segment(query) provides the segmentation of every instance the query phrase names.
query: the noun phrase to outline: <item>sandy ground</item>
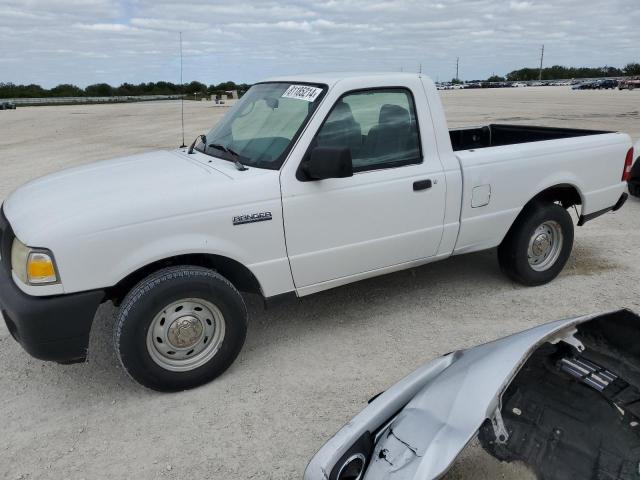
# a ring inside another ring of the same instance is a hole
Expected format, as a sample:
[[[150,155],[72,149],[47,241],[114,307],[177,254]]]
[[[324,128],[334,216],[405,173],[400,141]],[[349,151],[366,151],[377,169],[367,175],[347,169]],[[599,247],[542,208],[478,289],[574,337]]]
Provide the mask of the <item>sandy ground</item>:
[[[112,307],[103,306],[96,317],[88,363],[68,366],[42,362],[29,357],[0,325],[0,478],[98,479],[102,478],[299,479],[309,458],[345,422],[365,406],[367,400],[434,356],[481,343],[551,320],[625,306],[640,310],[638,295],[640,239],[640,201],[632,198],[621,212],[608,215],[577,230],[573,255],[561,276],[549,285],[526,289],[507,280],[499,273],[494,251],[473,254],[339,288],[263,310],[260,300],[249,297],[251,318],[247,344],[235,364],[218,381],[191,391],[170,395],[151,392],[133,383],[119,368],[111,349]],[[90,106],[35,107],[0,112],[0,200],[26,180],[67,166],[115,156],[175,147],[180,143],[179,102]],[[640,92],[598,91],[572,92],[565,87],[442,92],[451,127],[494,121],[621,130],[640,138]],[[447,475],[449,479],[473,478],[514,479],[533,478],[523,466],[501,464],[490,457],[473,441]],[[203,103],[185,103],[187,142],[213,125],[226,109]]]

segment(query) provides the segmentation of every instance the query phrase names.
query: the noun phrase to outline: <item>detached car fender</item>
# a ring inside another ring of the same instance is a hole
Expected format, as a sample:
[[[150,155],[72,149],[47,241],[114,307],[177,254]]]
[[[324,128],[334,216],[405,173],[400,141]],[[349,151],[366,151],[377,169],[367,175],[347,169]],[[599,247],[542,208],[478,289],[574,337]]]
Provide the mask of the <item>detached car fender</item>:
[[[640,317],[626,309],[602,314],[584,316],[553,322],[476,347],[451,353],[426,364],[376,398],[319,450],[309,463],[305,472],[305,480],[385,479],[420,480],[439,478],[445,474],[461,451],[480,429],[481,444],[490,454],[504,461],[519,460],[526,462],[542,478],[594,478],[593,470],[609,474],[614,478],[628,478],[618,473],[630,470],[637,474],[638,459],[631,453],[639,446],[636,415],[640,413],[640,366],[640,349],[633,340],[640,332]],[[598,434],[610,439],[606,461],[602,461],[603,449],[597,443]],[[577,410],[588,412],[587,418],[568,412]],[[568,450],[583,452],[583,455],[567,455]]]

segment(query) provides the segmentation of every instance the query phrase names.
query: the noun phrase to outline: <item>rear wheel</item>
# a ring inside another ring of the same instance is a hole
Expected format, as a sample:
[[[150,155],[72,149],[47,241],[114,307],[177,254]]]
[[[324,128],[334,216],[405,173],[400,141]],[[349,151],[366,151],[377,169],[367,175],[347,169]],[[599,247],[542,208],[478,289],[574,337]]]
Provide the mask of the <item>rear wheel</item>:
[[[498,249],[498,259],[502,271],[515,281],[528,286],[542,285],[551,281],[561,272],[569,257],[572,249],[574,234],[574,230],[571,217],[565,208],[557,204],[544,202],[535,202],[526,207],[511,228]]]
[[[172,391],[183,390],[197,386],[212,380],[224,372],[233,362],[239,353],[245,340],[247,324],[247,310],[241,295],[228,280],[211,270],[195,266],[180,266],[163,269],[144,279],[133,288],[125,298],[116,318],[114,336],[116,352],[124,368],[133,379],[150,388],[161,391]]]

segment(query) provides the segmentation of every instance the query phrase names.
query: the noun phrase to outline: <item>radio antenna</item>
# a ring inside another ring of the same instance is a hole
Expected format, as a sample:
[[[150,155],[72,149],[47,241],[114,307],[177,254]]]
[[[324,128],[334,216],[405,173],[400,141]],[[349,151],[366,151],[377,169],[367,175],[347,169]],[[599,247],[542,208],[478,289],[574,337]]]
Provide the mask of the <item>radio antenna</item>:
[[[184,125],[184,95],[183,72],[183,62],[182,39],[182,32],[179,32],[180,44],[180,81],[181,103],[181,121],[182,139],[182,143],[180,148],[186,148],[185,140]]]

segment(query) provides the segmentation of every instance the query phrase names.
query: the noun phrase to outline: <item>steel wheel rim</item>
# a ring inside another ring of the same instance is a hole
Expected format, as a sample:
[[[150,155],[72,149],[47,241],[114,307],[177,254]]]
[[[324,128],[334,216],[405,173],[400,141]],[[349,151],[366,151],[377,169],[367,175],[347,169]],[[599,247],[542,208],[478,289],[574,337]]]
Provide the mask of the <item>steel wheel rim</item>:
[[[147,351],[154,362],[161,367],[169,371],[182,372],[193,370],[205,364],[215,356],[224,340],[225,328],[225,321],[221,311],[217,306],[206,300],[198,298],[185,298],[169,304],[156,314],[148,328],[146,340]]]
[[[555,264],[560,255],[563,246],[564,236],[560,224],[555,221],[546,221],[537,227],[530,238],[527,252],[529,265],[535,271],[545,271]]]

